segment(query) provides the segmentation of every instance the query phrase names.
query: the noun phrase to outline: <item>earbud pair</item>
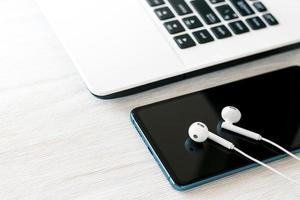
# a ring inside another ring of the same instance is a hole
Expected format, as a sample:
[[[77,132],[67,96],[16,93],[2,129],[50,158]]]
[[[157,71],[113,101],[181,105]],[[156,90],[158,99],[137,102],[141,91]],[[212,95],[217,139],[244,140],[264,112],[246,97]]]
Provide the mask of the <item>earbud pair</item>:
[[[204,123],[200,122],[194,122],[189,128],[188,132],[189,136],[192,140],[196,142],[201,143],[209,139],[217,143],[230,150],[233,150],[239,153],[249,159],[267,168],[277,174],[281,176],[294,183],[299,184],[298,182],[288,177],[275,169],[260,161],[252,157],[240,150],[240,149],[236,148],[234,144],[215,134],[209,131],[207,127]],[[221,127],[225,129],[242,135],[251,138],[255,140],[262,140],[271,144],[275,146],[296,159],[300,160],[297,156],[275,143],[267,139],[262,137],[261,135],[256,133],[234,125],[236,123],[240,121],[242,115],[240,111],[236,108],[231,106],[226,106],[228,107],[223,108],[221,115],[224,121],[221,126]]]
[[[261,135],[234,125],[234,123],[236,123],[240,121],[241,117],[241,113],[237,108],[230,106],[226,106],[228,107],[223,108],[221,115],[224,121],[221,126],[223,128],[240,134],[253,139],[257,140],[261,140]],[[189,134],[190,138],[196,142],[203,142],[207,139],[210,139],[219,144],[229,149],[233,149],[234,145],[230,142],[213,133],[209,131],[206,125],[201,122],[195,122],[190,126],[189,130]]]
[[[221,115],[224,121],[221,125],[222,128],[236,133],[255,140],[259,141],[261,140],[270,144],[276,147],[289,155],[294,158],[300,161],[300,158],[284,148],[268,139],[267,139],[263,137],[259,134],[249,130],[239,127],[233,124],[239,122],[242,116],[240,111],[236,108],[232,106],[228,106],[222,109]],[[191,138],[192,139],[196,142],[203,142],[208,138],[225,147],[229,149],[231,149],[235,146],[232,146],[233,144],[214,134],[208,131],[208,129],[204,124],[200,122],[196,122],[191,125],[189,130],[189,134]]]

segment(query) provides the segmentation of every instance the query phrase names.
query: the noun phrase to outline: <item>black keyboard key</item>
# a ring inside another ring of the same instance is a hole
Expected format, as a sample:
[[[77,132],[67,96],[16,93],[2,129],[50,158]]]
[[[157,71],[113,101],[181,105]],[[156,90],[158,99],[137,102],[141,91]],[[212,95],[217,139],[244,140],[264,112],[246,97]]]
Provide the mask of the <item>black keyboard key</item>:
[[[148,4],[152,7],[153,7],[161,5],[165,3],[164,0],[147,0]]]
[[[164,8],[159,8],[154,10],[155,14],[157,15],[160,20],[164,20],[169,19],[175,17],[171,10],[167,7],[162,7]]]
[[[260,2],[256,2],[253,4],[254,6],[257,10],[257,11],[262,12],[266,12],[267,10],[267,9],[264,5],[264,4]]]
[[[190,16],[192,17],[183,18],[183,21],[185,24],[189,29],[193,29],[198,28],[203,26],[203,25],[200,21],[196,16]]]
[[[194,36],[199,43],[202,44],[214,41],[214,39],[210,33],[208,31],[204,29],[204,30],[197,31],[193,33]]]
[[[229,23],[229,26],[235,34],[242,34],[250,31],[248,27],[241,21],[234,21],[236,22]]]
[[[224,5],[220,6],[216,7],[216,8],[220,14],[223,18],[225,20],[231,20],[237,18],[238,18],[238,16],[234,11],[229,5]]]
[[[269,14],[264,14],[263,16],[265,20],[266,20],[269,25],[278,25],[279,23],[277,20],[272,14],[268,13]]]
[[[183,34],[185,35],[182,35],[174,37],[175,42],[176,42],[179,47],[179,48],[184,49],[195,46],[196,45],[195,41],[191,38],[191,36],[187,34]]]
[[[173,20],[175,21],[172,21],[164,23],[165,28],[167,29],[170,34],[174,34],[185,31],[184,27],[182,26],[178,20]]]
[[[192,11],[190,7],[189,7],[185,1],[186,0],[168,0],[169,2],[177,13],[177,14],[181,16],[184,15],[192,13]]]
[[[209,1],[213,4],[222,3],[220,2],[225,2],[225,0],[211,0]]]
[[[195,8],[200,15],[207,24],[209,25],[213,24],[221,22],[220,21],[220,19],[218,17],[206,2],[205,0],[195,0],[191,1],[191,3]]]
[[[212,31],[218,39],[222,39],[227,38],[232,36],[231,32],[223,25],[219,26],[211,28]]]
[[[230,0],[234,6],[240,13],[242,16],[246,16],[251,15],[255,13],[253,10],[245,0]]]
[[[252,17],[254,18],[250,18],[246,20],[250,27],[254,30],[258,30],[266,27],[266,24],[258,17]]]

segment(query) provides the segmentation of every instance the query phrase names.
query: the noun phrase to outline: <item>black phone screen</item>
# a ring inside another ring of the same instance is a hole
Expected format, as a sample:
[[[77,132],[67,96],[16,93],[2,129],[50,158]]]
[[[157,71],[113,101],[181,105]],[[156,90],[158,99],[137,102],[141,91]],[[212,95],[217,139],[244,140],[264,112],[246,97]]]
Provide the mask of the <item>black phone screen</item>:
[[[300,67],[292,67],[242,80],[213,88],[182,96],[137,108],[132,111],[132,116],[167,171],[175,183],[180,186],[190,184],[215,176],[221,175],[226,173],[252,164],[252,162],[233,151],[228,150],[212,141],[208,140],[202,144],[195,143],[188,138],[188,128],[193,122],[200,121],[206,124],[211,131],[234,143],[239,148],[254,157],[260,160],[265,160],[283,154],[281,151],[261,141],[255,141],[228,131],[223,130],[219,127],[222,119],[220,114],[224,106],[235,106],[242,112],[242,118],[237,125],[258,133],[271,140],[292,151],[300,148]]]

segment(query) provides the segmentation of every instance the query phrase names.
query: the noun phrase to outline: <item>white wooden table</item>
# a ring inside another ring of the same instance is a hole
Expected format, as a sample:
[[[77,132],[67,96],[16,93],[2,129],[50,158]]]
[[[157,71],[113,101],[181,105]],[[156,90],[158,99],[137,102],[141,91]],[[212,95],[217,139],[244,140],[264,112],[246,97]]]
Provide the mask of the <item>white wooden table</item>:
[[[208,184],[192,191],[184,192],[178,192],[172,189],[131,124],[129,118],[129,113],[134,107],[200,90],[209,87],[300,63],[300,50],[295,50],[253,62],[226,69],[138,94],[113,100],[101,100],[96,98],[89,93],[76,70],[33,0],[0,0],[0,199],[53,199],[57,200],[64,199],[163,199],[167,200],[192,199],[212,199],[216,200],[249,199],[300,199],[299,187],[288,184],[286,181],[264,169],[258,168]],[[300,181],[300,164],[290,159],[284,159],[271,165]]]

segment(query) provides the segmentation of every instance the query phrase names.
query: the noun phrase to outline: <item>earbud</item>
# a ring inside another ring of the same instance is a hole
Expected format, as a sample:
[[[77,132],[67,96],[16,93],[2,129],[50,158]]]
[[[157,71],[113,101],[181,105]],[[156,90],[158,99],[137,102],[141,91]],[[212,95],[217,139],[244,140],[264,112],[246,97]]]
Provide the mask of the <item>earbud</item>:
[[[205,124],[201,122],[195,122],[190,126],[188,131],[189,135],[189,136],[193,141],[198,142],[200,143],[205,141],[208,139],[210,139],[215,142],[221,145],[226,148],[231,149],[235,148],[234,147],[234,145],[230,142],[220,137],[215,134],[210,132]]]
[[[204,142],[208,139],[210,139],[228,149],[231,150],[235,151],[245,157],[270,170],[284,178],[294,183],[299,184],[298,182],[291,178],[283,174],[277,170],[262,162],[252,157],[244,152],[238,148],[235,147],[234,144],[209,131],[207,127],[204,123],[200,122],[196,122],[191,125],[190,126],[188,132],[190,139],[191,139],[196,142],[200,143]],[[239,118],[238,119],[238,115],[235,116],[235,114],[231,115],[233,113],[229,113],[231,114],[226,116],[227,117],[229,116],[230,119],[235,119],[236,123],[241,118],[241,114]]]
[[[239,134],[259,141],[261,140],[270,144],[276,147],[294,158],[300,161],[300,158],[284,148],[277,144],[263,137],[259,134],[234,125],[234,123],[238,123],[241,118],[241,112],[236,108],[232,106],[228,106],[223,108],[221,115],[224,121],[221,125],[221,127],[225,129]]]
[[[224,108],[223,109],[221,114],[223,119],[228,122],[235,123],[239,122],[241,118],[241,112],[236,108],[232,106],[228,106]]]
[[[224,121],[221,126],[223,128],[231,131],[245,136],[251,138],[255,140],[261,140],[262,138],[262,136],[261,135],[256,133],[234,125],[234,123],[236,123],[240,121],[241,117],[242,116],[240,111],[236,108],[232,106],[228,106],[224,108],[223,109],[221,115]]]

